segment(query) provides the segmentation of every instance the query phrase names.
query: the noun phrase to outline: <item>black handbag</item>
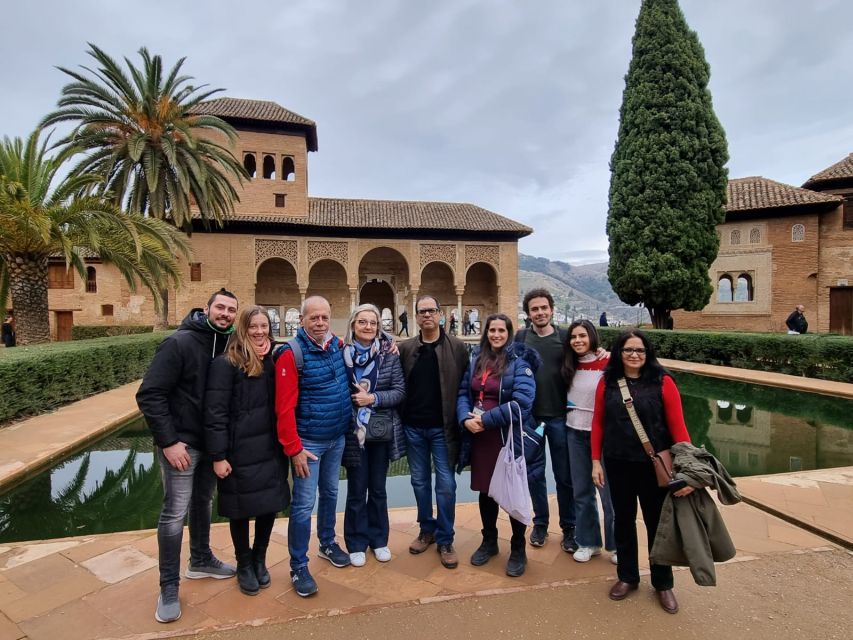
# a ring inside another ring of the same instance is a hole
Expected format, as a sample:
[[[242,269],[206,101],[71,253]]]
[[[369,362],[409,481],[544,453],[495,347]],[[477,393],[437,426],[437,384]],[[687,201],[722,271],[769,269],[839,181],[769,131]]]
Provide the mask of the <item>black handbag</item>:
[[[366,426],[365,442],[388,442],[392,440],[393,426],[393,419],[391,414],[386,412],[374,411],[371,415]]]

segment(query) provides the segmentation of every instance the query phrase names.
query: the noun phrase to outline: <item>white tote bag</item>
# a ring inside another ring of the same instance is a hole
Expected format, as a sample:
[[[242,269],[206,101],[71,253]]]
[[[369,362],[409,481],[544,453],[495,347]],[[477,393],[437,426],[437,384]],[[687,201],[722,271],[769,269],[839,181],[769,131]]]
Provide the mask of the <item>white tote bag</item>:
[[[522,418],[520,406],[514,400],[509,403],[510,419],[509,432],[504,445],[499,453],[490,483],[488,495],[496,501],[510,516],[526,525],[530,525],[532,521],[526,463],[524,453],[524,436],[520,433],[521,455],[515,456],[513,431],[514,429],[513,408],[517,409],[519,418],[519,430],[522,430]]]

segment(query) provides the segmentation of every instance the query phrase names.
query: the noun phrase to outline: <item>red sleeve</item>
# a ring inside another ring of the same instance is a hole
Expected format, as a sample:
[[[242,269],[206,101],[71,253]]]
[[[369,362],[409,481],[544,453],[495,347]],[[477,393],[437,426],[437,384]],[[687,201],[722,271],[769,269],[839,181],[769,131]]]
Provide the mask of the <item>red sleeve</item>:
[[[289,349],[285,349],[276,362],[275,369],[276,382],[275,387],[275,405],[277,420],[277,428],[278,440],[282,445],[286,455],[293,456],[301,452],[303,447],[297,432],[295,413],[299,393],[298,380],[298,373],[293,352]]]
[[[604,427],[604,406],[605,384],[603,376],[599,381],[596,391],[591,434],[591,454],[593,460],[600,460],[601,458]]]
[[[670,376],[664,375],[662,385],[662,398],[666,423],[673,441],[674,442],[691,442],[690,436],[684,419],[681,399],[680,394],[674,381]]]

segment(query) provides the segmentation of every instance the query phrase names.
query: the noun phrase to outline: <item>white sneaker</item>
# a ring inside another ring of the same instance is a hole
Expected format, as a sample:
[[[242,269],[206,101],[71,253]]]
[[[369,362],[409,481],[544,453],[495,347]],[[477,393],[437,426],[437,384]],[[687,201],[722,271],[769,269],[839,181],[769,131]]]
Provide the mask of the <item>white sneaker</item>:
[[[392,555],[390,550],[388,546],[374,549],[373,548],[373,552],[376,558],[380,562],[386,562],[391,561]]]
[[[366,563],[366,556],[365,552],[354,552],[349,555],[351,565],[355,567],[363,567]]]
[[[601,547],[587,547],[581,546],[573,555],[573,559],[578,562],[582,563],[589,562],[592,557],[601,554]]]
[[[612,551],[610,557],[610,562],[615,565],[618,565],[617,551]]]

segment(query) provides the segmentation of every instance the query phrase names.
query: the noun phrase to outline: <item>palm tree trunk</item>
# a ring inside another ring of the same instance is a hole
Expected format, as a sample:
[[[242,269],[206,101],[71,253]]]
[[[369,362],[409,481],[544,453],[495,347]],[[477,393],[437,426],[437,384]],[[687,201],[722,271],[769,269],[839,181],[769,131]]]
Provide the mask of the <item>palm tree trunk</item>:
[[[161,306],[159,310],[157,319],[154,325],[154,330],[166,330],[169,326],[169,291],[166,287],[160,290],[161,300]]]
[[[8,254],[3,257],[9,273],[9,286],[16,322],[17,345],[25,345],[50,342],[50,334],[48,296],[48,255]]]

